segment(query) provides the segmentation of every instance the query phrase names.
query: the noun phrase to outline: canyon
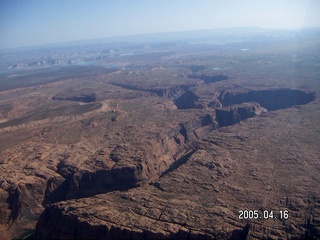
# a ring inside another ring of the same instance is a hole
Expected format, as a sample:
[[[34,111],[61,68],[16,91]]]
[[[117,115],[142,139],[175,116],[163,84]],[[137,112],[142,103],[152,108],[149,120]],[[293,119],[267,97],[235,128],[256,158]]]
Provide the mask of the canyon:
[[[185,46],[167,45],[160,51],[134,55],[112,55],[99,59],[106,64],[119,63],[121,69],[85,68],[71,76],[75,67],[66,66],[60,70],[50,69],[19,71],[9,68],[10,74],[20,74],[12,85],[0,82],[0,233],[3,239],[30,237],[36,239],[316,239],[320,237],[320,209],[319,172],[320,168],[319,83],[319,57],[314,57],[314,52],[320,49],[317,43],[306,41],[305,46],[300,49],[300,62],[290,61],[296,50],[294,45],[278,53],[280,43],[273,42],[265,53],[264,43],[255,43],[256,50],[238,51],[238,44]],[[241,219],[239,211],[259,211],[258,218]],[[288,211],[288,218],[283,218],[282,211]],[[274,217],[264,215],[265,211],[272,212]],[[251,42],[242,42],[244,49]]]

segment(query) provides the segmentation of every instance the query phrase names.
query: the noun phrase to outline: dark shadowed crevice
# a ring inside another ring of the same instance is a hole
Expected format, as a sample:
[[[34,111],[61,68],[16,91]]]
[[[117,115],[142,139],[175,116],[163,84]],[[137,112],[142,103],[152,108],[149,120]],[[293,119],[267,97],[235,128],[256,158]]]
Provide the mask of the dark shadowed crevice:
[[[9,196],[5,202],[9,204],[9,208],[11,211],[9,218],[11,221],[15,221],[18,217],[21,211],[21,193],[18,187],[16,188],[11,188],[8,190],[9,194]]]
[[[246,224],[246,225],[243,229],[235,230],[233,231],[231,236],[230,239],[231,240],[247,240],[248,238],[250,228],[250,224]]]
[[[261,107],[259,103],[254,102],[252,103],[244,103],[236,105],[233,105],[229,107],[219,108],[215,109],[216,115],[216,119],[215,119],[218,125],[218,127],[224,127],[239,123],[241,121],[261,114],[268,111],[265,108]]]
[[[164,176],[178,168],[182,165],[186,163],[189,159],[195,152],[195,150],[193,150],[189,152],[171,164],[168,169],[163,172],[160,177],[160,178]]]
[[[223,106],[228,106],[236,104],[239,104],[247,102],[258,102],[260,105],[268,110],[277,110],[291,107],[295,105],[303,105],[309,103],[315,99],[315,94],[302,91],[298,90],[288,89],[275,89],[271,90],[261,90],[251,91],[243,93],[236,93],[224,92],[219,96],[219,100]]]
[[[217,98],[215,97],[206,105],[200,102],[203,100],[195,91],[191,90],[187,91],[182,95],[173,101],[178,109],[201,109],[206,107],[213,108],[217,108],[239,104],[250,102],[255,102],[259,103],[261,107],[265,108],[268,110],[276,110],[283,109],[291,107],[295,105],[303,105],[315,100],[315,93],[300,91],[302,90],[286,89],[268,89],[264,90],[255,90],[244,92],[239,93],[235,92],[230,92],[222,91]]]
[[[176,105],[178,109],[200,109],[204,107],[196,102],[201,98],[194,92],[195,91],[190,90],[186,92],[185,93],[175,100],[174,99],[174,104]]]
[[[65,178],[65,180],[52,191],[50,191],[51,179],[48,180],[47,185],[46,192],[44,200],[42,204],[45,205],[57,202],[71,199],[75,199],[93,196],[97,194],[105,193],[115,191],[124,191],[138,186],[139,181],[136,177],[136,171],[138,170],[133,167],[123,167],[119,168],[114,168],[110,170],[100,170],[93,172],[76,172],[69,175]]]

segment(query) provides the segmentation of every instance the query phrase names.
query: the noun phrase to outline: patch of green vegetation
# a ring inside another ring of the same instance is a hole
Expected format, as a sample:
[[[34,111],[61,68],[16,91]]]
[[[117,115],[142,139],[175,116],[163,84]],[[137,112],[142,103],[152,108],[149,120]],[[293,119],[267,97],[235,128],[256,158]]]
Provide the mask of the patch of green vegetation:
[[[34,240],[35,238],[34,239],[35,235],[35,230],[33,229],[29,229],[27,230],[19,236],[18,237],[13,239],[14,240]]]
[[[29,122],[34,121],[50,118],[53,118],[59,116],[67,116],[80,114],[92,111],[101,108],[102,104],[100,103],[91,103],[89,104],[65,106],[59,108],[51,109],[44,111],[38,112],[22,118],[16,119],[6,122],[0,124],[0,128],[18,125]]]

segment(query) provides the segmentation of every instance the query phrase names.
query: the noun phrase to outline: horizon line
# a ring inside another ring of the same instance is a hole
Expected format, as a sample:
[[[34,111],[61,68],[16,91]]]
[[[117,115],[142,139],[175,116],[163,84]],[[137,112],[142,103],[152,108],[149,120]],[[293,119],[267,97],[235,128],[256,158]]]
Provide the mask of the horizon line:
[[[114,39],[123,38],[138,37],[147,35],[168,34],[187,33],[194,32],[209,31],[222,30],[245,29],[258,29],[264,31],[294,31],[309,30],[313,30],[320,29],[320,26],[316,27],[293,28],[267,28],[256,26],[245,26],[241,27],[221,27],[202,29],[186,30],[176,31],[158,32],[140,33],[125,35],[110,36],[104,37],[89,38],[74,40],[48,43],[38,44],[17,47],[1,48],[0,46],[0,51],[5,51],[20,50],[24,49],[25,50],[34,48],[49,47],[54,47],[55,45],[59,45],[76,43],[80,44],[82,42],[93,41],[106,40],[110,40]]]

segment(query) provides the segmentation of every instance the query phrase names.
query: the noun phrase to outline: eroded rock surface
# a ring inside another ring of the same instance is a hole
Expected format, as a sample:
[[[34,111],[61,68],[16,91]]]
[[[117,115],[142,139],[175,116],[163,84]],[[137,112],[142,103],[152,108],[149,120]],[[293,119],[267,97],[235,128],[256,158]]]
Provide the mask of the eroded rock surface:
[[[238,123],[242,120],[253,117],[259,115],[264,112],[268,111],[264,108],[259,105],[261,104],[255,103],[242,103],[244,104],[237,105],[233,105],[230,107],[220,108],[215,110],[216,112],[216,120],[218,124],[219,127],[229,126]]]
[[[126,67],[105,74],[67,79],[46,84],[0,92],[0,221],[0,236],[5,239],[13,239],[28,229],[36,229],[36,239],[76,238],[83,239],[93,238],[170,239],[302,239],[308,237],[319,238],[319,135],[319,85],[316,62],[313,68],[304,68],[304,64],[294,63],[297,79],[292,79],[292,72],[279,70],[279,66],[291,66],[291,54],[285,57],[276,55],[240,57],[222,54],[220,45],[213,56],[211,50],[186,56],[182,50],[160,54],[128,56],[119,53],[118,64]],[[256,210],[263,214],[264,210],[273,211],[276,219],[239,219],[239,210]],[[289,210],[289,219],[280,219],[280,210]]]
[[[174,238],[199,239],[262,239],[266,236],[272,239],[319,237],[318,227],[319,215],[319,193],[317,189],[317,175],[318,163],[314,167],[317,145],[314,141],[320,137],[307,125],[299,125],[298,123],[307,119],[312,119],[312,109],[318,108],[315,104],[307,110],[295,108],[279,113],[249,119],[245,122],[210,132],[184,160],[158,179],[133,189],[124,192],[116,191],[87,198],[66,201],[54,204],[46,208],[37,225],[36,237],[41,238],[58,238],[66,235],[71,238],[84,239],[88,237],[114,239],[121,238],[136,239],[170,239]],[[263,210],[274,211],[278,219],[261,219],[239,220],[239,210],[257,209],[261,215]],[[280,219],[279,210],[288,210],[290,217],[286,220]],[[307,145],[310,150],[307,154],[304,150]],[[298,113],[300,118],[291,118]],[[310,191],[317,195],[310,196]],[[283,141],[289,137],[291,141]]]

